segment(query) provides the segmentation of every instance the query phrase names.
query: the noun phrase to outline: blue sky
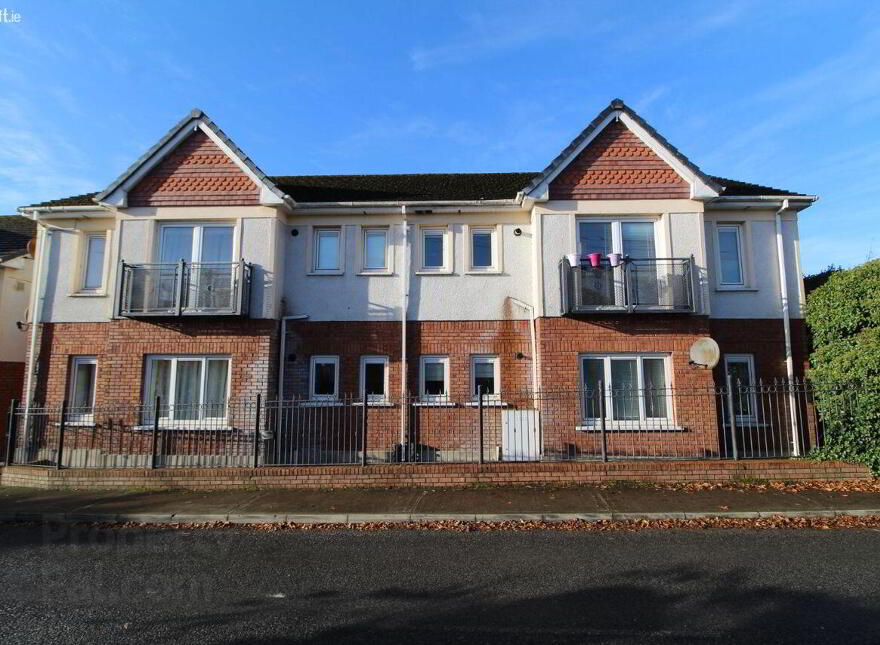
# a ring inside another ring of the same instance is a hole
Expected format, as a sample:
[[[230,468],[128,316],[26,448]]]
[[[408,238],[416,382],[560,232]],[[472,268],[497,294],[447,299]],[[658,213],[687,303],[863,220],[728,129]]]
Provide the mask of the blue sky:
[[[614,96],[625,100],[706,172],[821,195],[821,200],[801,216],[801,238],[805,271],[816,271],[831,263],[849,266],[880,255],[880,5],[872,2],[540,2],[368,1],[260,2],[9,2],[4,6],[22,15],[20,24],[0,23],[0,213],[12,213],[19,205],[103,188],[196,105],[204,110],[269,174],[308,174],[541,170]]]

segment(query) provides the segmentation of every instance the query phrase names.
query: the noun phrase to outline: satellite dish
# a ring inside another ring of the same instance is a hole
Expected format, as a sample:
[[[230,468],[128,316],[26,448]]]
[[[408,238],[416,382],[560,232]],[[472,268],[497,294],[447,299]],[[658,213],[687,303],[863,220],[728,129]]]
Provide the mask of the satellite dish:
[[[699,339],[692,344],[689,354],[691,363],[704,366],[710,369],[714,368],[718,364],[720,357],[720,349],[716,341],[709,337],[705,337]]]

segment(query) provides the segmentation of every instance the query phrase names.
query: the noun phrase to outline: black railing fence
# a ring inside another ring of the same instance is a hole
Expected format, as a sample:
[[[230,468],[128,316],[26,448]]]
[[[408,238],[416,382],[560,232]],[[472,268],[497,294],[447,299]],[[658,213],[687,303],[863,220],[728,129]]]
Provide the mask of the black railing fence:
[[[801,456],[822,443],[825,423],[817,412],[817,398],[858,409],[858,397],[878,395],[855,387],[822,392],[803,380],[778,380],[750,385],[735,383],[721,387],[691,388],[618,388],[597,383],[592,389],[524,391],[472,396],[391,397],[380,400],[359,398],[266,400],[261,397],[213,405],[171,406],[157,400],[145,405],[103,405],[80,409],[66,405],[25,407],[13,404],[7,419],[6,463],[65,468],[199,468],[396,463],[479,463],[500,461],[670,459],[739,459]]]

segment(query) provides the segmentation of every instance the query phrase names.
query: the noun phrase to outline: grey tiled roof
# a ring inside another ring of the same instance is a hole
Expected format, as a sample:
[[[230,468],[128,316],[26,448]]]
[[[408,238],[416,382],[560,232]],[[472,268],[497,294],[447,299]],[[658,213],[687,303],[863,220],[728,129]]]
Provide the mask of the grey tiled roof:
[[[36,236],[36,224],[33,220],[20,216],[0,216],[0,262],[22,255],[26,250],[28,241]]]

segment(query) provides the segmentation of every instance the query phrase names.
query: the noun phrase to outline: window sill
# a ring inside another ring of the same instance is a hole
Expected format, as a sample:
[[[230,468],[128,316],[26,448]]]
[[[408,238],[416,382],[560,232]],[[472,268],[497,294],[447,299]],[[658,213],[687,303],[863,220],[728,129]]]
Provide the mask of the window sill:
[[[679,426],[667,425],[651,425],[647,424],[635,427],[629,426],[620,426],[610,425],[606,427],[605,433],[633,433],[652,432],[656,433],[665,432],[671,432],[676,433],[687,432],[687,428]],[[601,426],[592,424],[582,424],[576,426],[575,430],[579,432],[600,434],[602,431]]]
[[[394,272],[390,270],[386,270],[378,271],[380,270],[373,271],[369,270],[365,270],[357,273],[358,276],[362,276],[371,277],[371,276],[386,277],[395,276]]]
[[[160,422],[158,429],[160,431],[166,432],[170,431],[175,432],[218,432],[229,433],[233,432],[237,429],[231,426],[225,425],[225,419],[222,425],[215,426],[208,422],[201,422],[197,424],[191,425],[184,423],[164,423]],[[143,425],[133,426],[131,430],[143,432],[150,432],[154,429],[152,424],[145,424]]]
[[[394,403],[387,401],[371,401],[367,403],[367,407],[385,407],[389,408],[391,407],[395,407]],[[360,402],[355,402],[351,405],[362,407],[364,403]]]
[[[716,286],[715,291],[718,292],[756,292],[760,290],[758,288],[743,286],[739,287],[733,286]]]
[[[68,293],[69,297],[107,297],[107,293],[104,291],[97,291],[93,292],[89,291],[81,291],[79,292]]]
[[[455,402],[443,401],[429,401],[419,401],[412,403],[413,407],[456,407],[457,404]]]
[[[465,272],[466,275],[501,275],[503,274],[502,270],[498,269],[484,269],[484,270],[472,268]]]
[[[484,407],[508,407],[509,405],[507,402],[494,400],[484,401],[482,405]],[[481,404],[477,401],[471,401],[464,404],[467,407],[479,407]]]
[[[344,275],[345,271],[343,270],[336,271],[311,271],[306,273],[307,276],[339,276]]]
[[[72,427],[83,428],[95,428],[98,424],[94,420],[86,421],[81,420],[77,421],[68,420],[64,422],[66,428]],[[54,422],[53,425],[60,426],[60,422]]]
[[[416,271],[414,275],[425,276],[448,276],[453,275],[453,271],[449,270],[429,270],[421,269],[423,270]]]
[[[333,399],[326,400],[310,400],[298,402],[298,407],[341,407],[345,404],[343,402]]]

